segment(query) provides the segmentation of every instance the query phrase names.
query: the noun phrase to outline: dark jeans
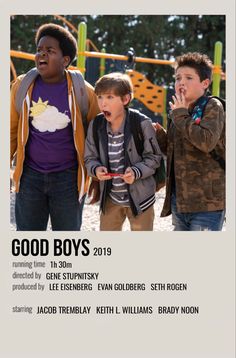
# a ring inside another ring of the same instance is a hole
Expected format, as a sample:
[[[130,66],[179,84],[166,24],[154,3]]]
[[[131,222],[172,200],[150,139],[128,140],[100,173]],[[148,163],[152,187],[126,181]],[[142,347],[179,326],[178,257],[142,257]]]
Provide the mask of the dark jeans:
[[[176,203],[176,198],[175,194],[172,194],[171,201],[172,219],[172,223],[174,226],[174,231],[221,231],[223,224],[225,216],[225,211],[223,210],[204,212],[185,213],[181,213],[177,212]]]
[[[77,181],[77,169],[68,169],[60,172],[50,173],[41,173],[25,166],[21,179],[19,193],[16,193],[15,213],[17,230],[20,231],[43,231],[47,230],[48,220],[50,215],[52,230],[55,231],[79,231],[82,223],[82,213],[84,202],[84,198],[80,204],[78,200]]]

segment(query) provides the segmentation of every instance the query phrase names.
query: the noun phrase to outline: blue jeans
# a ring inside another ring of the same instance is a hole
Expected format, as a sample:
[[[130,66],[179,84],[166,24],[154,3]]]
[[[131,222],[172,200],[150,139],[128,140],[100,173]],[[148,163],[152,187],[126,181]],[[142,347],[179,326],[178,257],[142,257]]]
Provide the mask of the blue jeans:
[[[172,194],[171,201],[172,219],[172,223],[174,227],[174,231],[221,231],[223,224],[225,216],[225,211],[223,210],[204,212],[182,213],[177,212],[176,203],[176,198],[175,194]]]
[[[41,173],[25,166],[23,172],[20,183],[20,188],[19,193],[16,193],[15,213],[16,221],[16,226],[18,231],[43,231],[47,230],[48,221],[50,215],[52,230],[55,231],[79,231],[82,223],[82,213],[84,202],[84,198],[80,204],[78,200],[77,181],[77,169],[75,168],[53,173]]]

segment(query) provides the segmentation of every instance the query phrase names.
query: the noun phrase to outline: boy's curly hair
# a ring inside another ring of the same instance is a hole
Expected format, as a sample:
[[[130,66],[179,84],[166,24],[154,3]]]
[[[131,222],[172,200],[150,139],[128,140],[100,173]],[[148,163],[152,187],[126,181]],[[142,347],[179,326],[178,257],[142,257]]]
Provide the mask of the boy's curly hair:
[[[71,33],[67,30],[61,26],[56,24],[50,23],[43,25],[39,27],[36,33],[35,40],[36,46],[37,46],[41,38],[45,36],[50,36],[58,40],[60,48],[63,54],[63,56],[69,56],[70,58],[70,62],[68,65],[73,61],[77,53],[77,43],[75,39]]]
[[[133,87],[132,82],[130,78],[127,74],[125,74],[118,72],[114,72],[105,75],[98,79],[96,83],[94,88],[96,95],[98,95],[112,92],[113,94],[117,96],[123,97],[128,94],[130,95],[130,100],[128,104],[126,105],[127,107],[133,97]]]
[[[213,66],[212,62],[208,56],[207,55],[196,52],[190,52],[188,53],[187,53],[177,57],[176,60],[177,65],[175,70],[176,70],[181,67],[187,66],[195,69],[199,76],[201,81],[208,79],[211,81],[212,77],[212,72]]]

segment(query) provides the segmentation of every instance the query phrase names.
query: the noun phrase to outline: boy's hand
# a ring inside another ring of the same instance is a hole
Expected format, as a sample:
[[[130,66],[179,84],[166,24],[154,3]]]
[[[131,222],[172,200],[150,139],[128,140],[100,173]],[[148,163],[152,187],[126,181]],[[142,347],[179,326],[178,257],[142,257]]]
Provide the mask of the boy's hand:
[[[135,175],[133,170],[129,167],[128,167],[125,172],[122,178],[125,182],[125,183],[130,184],[132,184],[133,183],[135,179]]]
[[[157,122],[152,122],[152,125],[155,131],[159,131],[163,129],[165,129]]]
[[[105,174],[108,172],[106,167],[102,166],[98,166],[100,167],[97,167],[95,171],[96,177],[100,180],[110,180],[111,178],[111,176]]]
[[[184,93],[176,93],[175,96],[172,96],[173,102],[174,103],[170,102],[169,103],[169,104],[171,108],[171,110],[173,110],[179,108],[184,108],[188,109],[188,103],[187,105]]]

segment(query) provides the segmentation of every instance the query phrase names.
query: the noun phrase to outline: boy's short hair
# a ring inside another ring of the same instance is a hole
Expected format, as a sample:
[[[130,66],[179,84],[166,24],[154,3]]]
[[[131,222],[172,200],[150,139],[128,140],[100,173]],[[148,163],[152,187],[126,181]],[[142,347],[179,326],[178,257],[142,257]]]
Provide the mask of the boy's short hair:
[[[187,53],[177,57],[176,60],[177,65],[176,66],[176,72],[178,68],[186,66],[195,69],[197,73],[199,76],[201,82],[206,79],[209,79],[211,82],[212,76],[212,72],[213,66],[212,62],[208,56],[207,55],[196,52],[190,52],[188,53]]]
[[[67,30],[61,26],[56,24],[50,23],[43,25],[39,27],[36,33],[35,40],[36,46],[37,46],[41,38],[45,36],[50,36],[58,40],[60,48],[63,54],[63,56],[69,56],[70,58],[70,62],[68,65],[73,61],[77,53],[77,43],[75,39],[71,33]]]
[[[129,104],[133,97],[133,87],[132,82],[129,76],[125,74],[118,72],[113,72],[115,73],[110,73],[105,75],[98,79],[98,80],[95,84],[95,91],[96,95],[104,94],[107,93],[111,92],[118,96],[122,97],[128,94],[130,95],[130,100],[128,104],[127,105]]]

